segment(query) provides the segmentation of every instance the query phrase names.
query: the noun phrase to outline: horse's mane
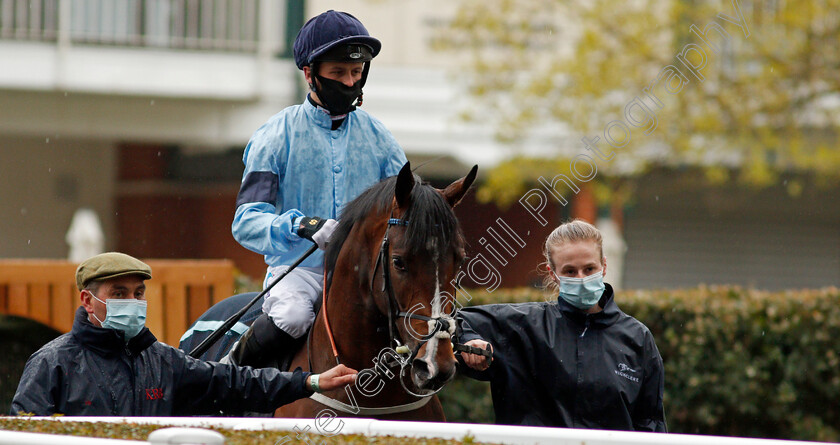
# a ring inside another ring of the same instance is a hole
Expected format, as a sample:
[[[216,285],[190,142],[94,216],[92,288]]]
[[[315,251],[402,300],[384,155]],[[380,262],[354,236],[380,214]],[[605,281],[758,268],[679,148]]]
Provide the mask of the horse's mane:
[[[410,256],[427,252],[432,253],[434,261],[446,254],[450,245],[454,243],[454,248],[461,248],[464,242],[461,230],[453,210],[437,190],[427,183],[422,182],[420,176],[414,175],[415,184],[410,195],[410,205],[403,218],[409,222],[405,228],[405,241]],[[325,253],[326,274],[328,272],[328,288],[340,252],[352,228],[371,214],[387,211],[394,201],[397,176],[393,176],[383,180],[367,189],[345,207]],[[430,243],[430,240],[437,240],[437,243]],[[437,245],[437,252],[432,251]]]

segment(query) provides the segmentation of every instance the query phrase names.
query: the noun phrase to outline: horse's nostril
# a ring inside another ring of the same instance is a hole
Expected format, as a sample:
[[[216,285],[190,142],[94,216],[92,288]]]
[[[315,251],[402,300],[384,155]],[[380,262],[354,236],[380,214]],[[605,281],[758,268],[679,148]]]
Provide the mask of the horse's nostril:
[[[419,359],[415,359],[412,364],[414,375],[421,380],[425,380],[429,378],[429,372],[427,363],[424,361]]]

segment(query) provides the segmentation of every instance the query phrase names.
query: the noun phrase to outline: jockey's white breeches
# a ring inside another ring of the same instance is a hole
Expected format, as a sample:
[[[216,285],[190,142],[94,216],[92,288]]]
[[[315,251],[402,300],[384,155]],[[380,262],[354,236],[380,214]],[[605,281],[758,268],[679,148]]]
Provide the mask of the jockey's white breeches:
[[[318,304],[323,288],[323,274],[320,269],[297,267],[275,285],[266,296],[262,308],[264,313],[270,316],[276,325],[294,338],[299,338],[305,335],[313,323],[316,315],[315,309]],[[268,267],[263,289],[278,276],[288,269],[288,266]]]

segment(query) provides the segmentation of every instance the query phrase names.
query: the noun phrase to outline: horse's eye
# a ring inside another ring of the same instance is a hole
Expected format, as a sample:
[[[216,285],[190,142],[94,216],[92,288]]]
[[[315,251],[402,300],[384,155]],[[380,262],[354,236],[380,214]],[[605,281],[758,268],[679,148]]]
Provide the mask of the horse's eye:
[[[401,271],[405,271],[406,270],[406,266],[402,258],[397,256],[392,257],[392,261],[394,268]]]

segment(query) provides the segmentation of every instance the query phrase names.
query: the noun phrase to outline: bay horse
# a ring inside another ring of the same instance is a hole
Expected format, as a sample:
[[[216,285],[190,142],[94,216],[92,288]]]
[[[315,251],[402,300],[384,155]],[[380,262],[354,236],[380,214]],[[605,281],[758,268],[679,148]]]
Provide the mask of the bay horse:
[[[475,178],[477,167],[441,191],[422,182],[406,164],[397,175],[371,187],[346,206],[325,253],[325,300],[310,332],[307,344],[292,360],[291,369],[298,367],[315,372],[325,371],[340,362],[360,372],[353,387],[328,392],[281,407],[274,413],[279,417],[314,417],[328,407],[342,416],[357,416],[396,420],[446,420],[437,396],[427,394],[438,390],[454,377],[456,364],[451,341],[455,325],[450,313],[455,306],[453,280],[465,258],[464,238],[453,210],[467,192]]]
[[[435,393],[454,377],[456,364],[451,337],[456,329],[453,314],[456,305],[454,280],[465,258],[465,241],[453,209],[461,200],[475,180],[477,167],[442,190],[436,189],[413,174],[408,162],[397,175],[372,186],[346,205],[325,253],[325,291],[321,307],[303,346],[292,359],[290,369],[300,368],[316,373],[323,372],[339,363],[360,371],[354,386],[327,392],[280,407],[274,414],[278,417],[315,417],[327,410],[340,417],[371,417],[390,420],[446,420],[441,405]],[[182,338],[181,349],[188,350],[200,340],[200,335],[190,338],[193,328]],[[215,348],[214,356],[203,355],[203,359],[218,360],[228,348]],[[260,311],[259,304],[243,318],[253,320]],[[247,298],[237,297],[241,308]]]

